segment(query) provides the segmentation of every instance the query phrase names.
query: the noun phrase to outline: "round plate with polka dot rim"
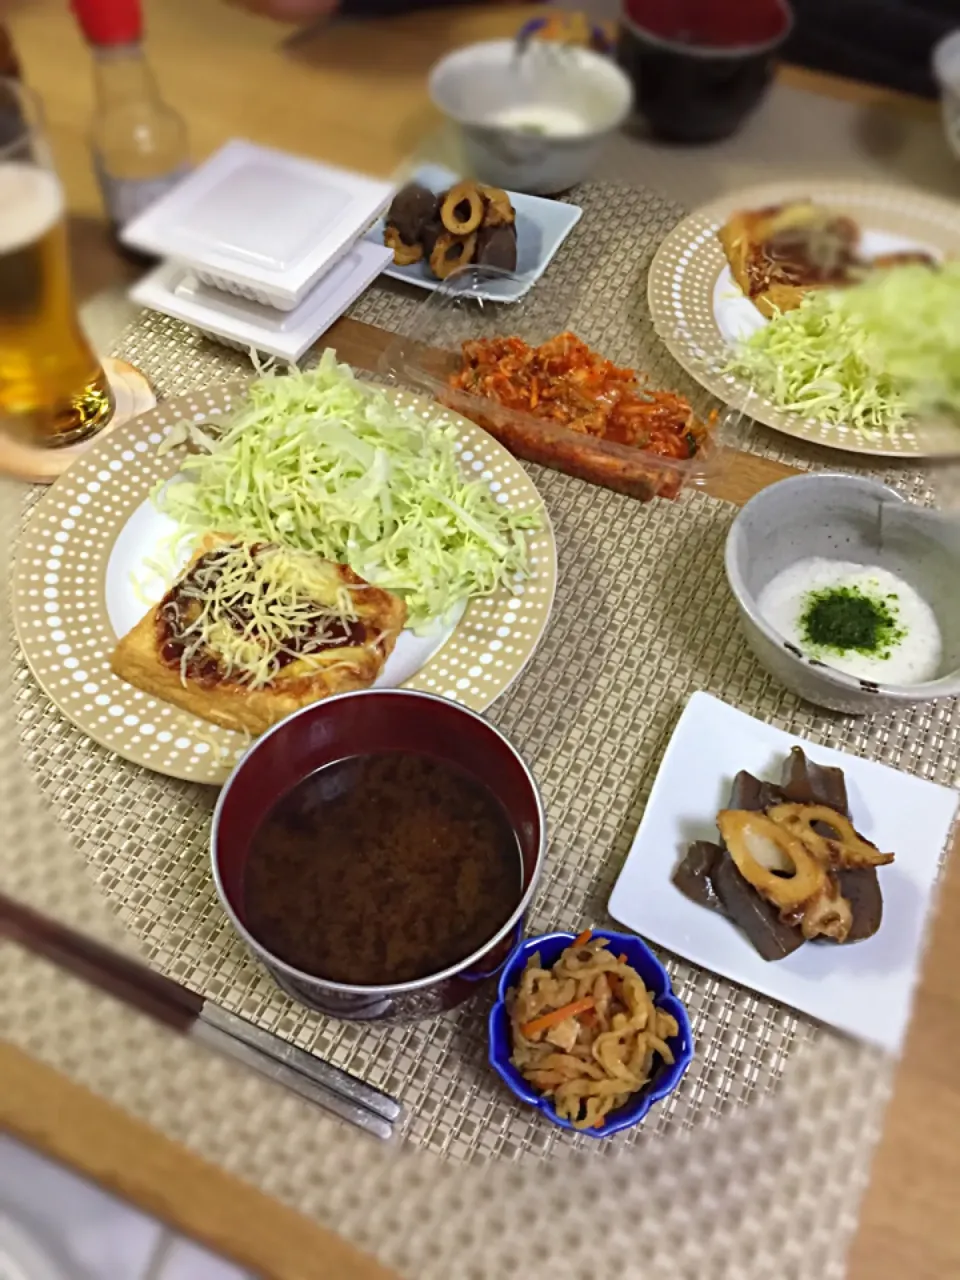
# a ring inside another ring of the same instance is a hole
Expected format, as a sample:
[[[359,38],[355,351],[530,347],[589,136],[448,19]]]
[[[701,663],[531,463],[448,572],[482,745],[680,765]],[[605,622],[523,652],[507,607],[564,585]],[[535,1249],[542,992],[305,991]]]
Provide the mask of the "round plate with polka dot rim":
[[[217,727],[128,685],[111,673],[108,660],[118,638],[163,592],[167,584],[144,568],[171,527],[150,501],[155,488],[175,474],[185,453],[182,445],[158,455],[158,447],[174,423],[187,419],[199,422],[228,412],[244,399],[245,389],[239,382],[167,401],[98,441],[36,505],[17,544],[12,589],[14,622],[24,655],[37,681],[64,714],[97,741],[131,761],[169,776],[220,785],[250,742],[244,735]],[[499,503],[540,512],[542,528],[528,532],[529,573],[488,596],[472,599],[454,624],[425,639],[404,631],[378,683],[427,690],[453,699],[482,712],[508,687],[529,660],[546,628],[556,586],[556,552],[550,521],[532,480],[511,455],[482,429],[452,412],[396,390],[397,401],[422,407],[424,415],[457,429],[456,446],[464,471],[487,483]]]
[[[955,204],[909,189],[826,180],[779,182],[748,189],[712,202],[680,222],[659,247],[648,274],[648,300],[654,327],[676,360],[706,389],[759,422],[800,439],[833,448],[885,457],[933,457],[960,454],[960,434],[946,423],[918,423],[892,436],[869,436],[843,425],[833,425],[782,410],[756,393],[747,381],[723,370],[730,357],[730,342],[766,323],[733,280],[716,234],[733,213],[807,198],[854,219],[862,229],[864,250],[867,256],[921,246],[944,258],[960,255],[960,221]]]

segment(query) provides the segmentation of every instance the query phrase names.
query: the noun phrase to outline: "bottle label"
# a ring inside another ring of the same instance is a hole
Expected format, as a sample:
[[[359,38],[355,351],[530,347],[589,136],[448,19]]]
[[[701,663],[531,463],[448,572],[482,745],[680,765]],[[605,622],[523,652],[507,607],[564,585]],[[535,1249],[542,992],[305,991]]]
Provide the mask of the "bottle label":
[[[185,164],[159,177],[148,179],[124,179],[113,177],[98,163],[96,167],[98,179],[109,218],[114,225],[121,228],[171,189],[189,173],[191,166]]]

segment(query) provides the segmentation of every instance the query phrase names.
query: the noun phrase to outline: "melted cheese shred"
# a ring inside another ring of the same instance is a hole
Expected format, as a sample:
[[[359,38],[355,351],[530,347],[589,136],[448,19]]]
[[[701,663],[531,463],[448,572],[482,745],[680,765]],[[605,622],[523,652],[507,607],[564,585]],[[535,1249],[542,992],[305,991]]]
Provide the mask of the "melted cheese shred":
[[[170,637],[184,647],[180,656],[181,678],[185,684],[190,666],[206,657],[215,658],[224,680],[235,680],[255,689],[270,684],[291,659],[310,664],[310,658],[327,649],[358,619],[352,594],[357,589],[345,586],[333,566],[311,554],[273,545],[255,547],[243,543],[229,543],[210,551],[194,563],[176,589],[180,620]]]

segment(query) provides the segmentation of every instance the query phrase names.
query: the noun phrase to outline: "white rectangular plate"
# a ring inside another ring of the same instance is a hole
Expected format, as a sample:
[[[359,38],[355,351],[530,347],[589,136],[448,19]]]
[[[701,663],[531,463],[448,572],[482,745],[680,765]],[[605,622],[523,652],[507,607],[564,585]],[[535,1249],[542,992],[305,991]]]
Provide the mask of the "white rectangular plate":
[[[294,362],[337,320],[393,259],[389,250],[360,240],[323,276],[295,309],[283,312],[202,284],[191,269],[170,261],[159,266],[132,287],[129,295],[132,301],[193,326],[226,343]]]
[[[757,720],[700,691],[691,697],[671,738],[635,839],[609,901],[610,915],[639,934],[693,962],[859,1038],[898,1053],[907,1026],[935,884],[960,797],[956,791],[867,760],[806,741]],[[818,764],[840,767],[845,773],[853,822],[858,831],[885,851],[894,851],[897,861],[878,870],[884,903],[882,926],[871,939],[848,945],[809,942],[781,961],[765,962],[731,921],[688,900],[672,883],[672,873],[693,840],[718,840],[715,814],[727,805],[734,775],[742,769],[769,781],[779,781],[783,760],[797,744]]]
[[[477,298],[502,302],[515,302],[524,296],[542,275],[564,241],[583,215],[579,207],[540,197],[507,192],[516,212],[517,230],[517,274],[521,279],[491,285],[489,291],[476,291]],[[436,290],[442,283],[433,274],[425,260],[402,268],[391,264],[384,271],[385,275],[430,291]],[[408,178],[438,193],[450,187],[458,178],[456,174],[441,166],[424,164]],[[366,239],[379,245],[383,244],[384,221],[381,217],[368,233]]]
[[[135,247],[192,266],[203,281],[281,309],[294,308],[322,275],[341,257],[388,204],[394,189],[392,184],[236,139],[226,145],[124,228],[123,241]]]

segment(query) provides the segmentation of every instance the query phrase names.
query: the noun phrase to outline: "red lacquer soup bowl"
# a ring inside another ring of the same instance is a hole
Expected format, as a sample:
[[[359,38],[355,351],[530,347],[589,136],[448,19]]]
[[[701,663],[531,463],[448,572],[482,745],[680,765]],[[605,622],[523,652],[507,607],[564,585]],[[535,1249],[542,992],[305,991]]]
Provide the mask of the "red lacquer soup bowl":
[[[524,915],[536,888],[545,849],[545,820],[538,788],[529,768],[508,740],[481,716],[441,697],[404,690],[371,690],[328,698],[293,714],[262,736],[238,763],[222,791],[215,811],[212,834],[213,875],[220,900],[235,929],[287,994],[316,1011],[350,1020],[408,1020],[435,1015],[462,1002],[477,990],[477,983],[499,971],[519,936]],[[355,986],[318,977],[295,968],[273,954],[249,929],[244,904],[244,877],[253,835],[278,800],[304,779],[324,767],[352,757],[392,751],[422,754],[461,768],[499,800],[513,828],[520,850],[522,873],[516,910],[484,945],[449,968],[416,980],[381,986]]]

